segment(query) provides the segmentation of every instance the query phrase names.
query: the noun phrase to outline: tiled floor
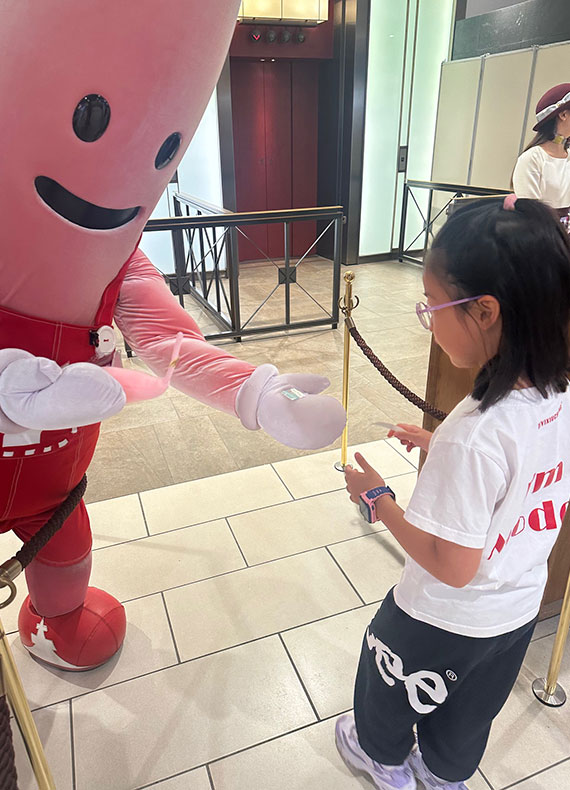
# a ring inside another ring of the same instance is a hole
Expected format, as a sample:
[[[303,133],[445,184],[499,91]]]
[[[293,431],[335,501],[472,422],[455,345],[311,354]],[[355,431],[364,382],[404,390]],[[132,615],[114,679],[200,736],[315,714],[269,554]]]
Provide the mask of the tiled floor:
[[[363,521],[343,490],[343,478],[333,467],[335,451],[270,464],[89,505],[95,536],[93,583],[114,592],[126,605],[129,627],[121,654],[96,671],[74,674],[46,668],[28,657],[14,632],[9,637],[59,790],[132,790],[150,787],[169,790],[346,790],[370,786],[350,774],[334,751],[334,717],[350,708],[353,682],[362,634],[380,601],[399,576],[405,557],[386,529],[374,530]],[[570,790],[570,705],[557,710],[544,708],[531,696],[530,681],[547,668],[556,621],[541,622],[513,695],[496,722],[481,770],[468,782],[470,790],[497,790],[515,785],[523,790]],[[404,506],[415,484],[417,455],[402,454],[395,440],[380,440],[357,448],[385,474]],[[18,735],[17,744],[21,790],[35,788]],[[570,690],[570,657],[567,653],[561,680]],[[4,619],[8,631],[16,629],[15,606]]]
[[[363,521],[343,490],[343,478],[332,466],[339,456],[337,448],[310,455],[288,451],[259,432],[247,434],[236,422],[172,392],[156,402],[123,413],[107,424],[91,472],[91,516],[95,538],[93,583],[109,590],[125,603],[129,626],[121,654],[96,671],[74,674],[40,666],[25,653],[16,635],[18,602],[3,612],[3,619],[59,790],[338,790],[371,787],[361,778],[353,778],[336,753],[333,734],[335,716],[350,708],[354,676],[363,630],[403,567],[403,553],[385,529],[373,530]],[[469,790],[570,790],[570,703],[558,710],[542,707],[531,694],[531,679],[546,672],[557,622],[540,623],[514,692],[496,722],[481,769],[468,783]],[[358,268],[356,291],[364,298],[357,323],[371,345],[416,391],[423,392],[429,336],[416,329],[412,306],[422,289],[418,270],[387,264]],[[351,396],[351,457],[357,448],[384,473],[404,505],[416,479],[417,453],[407,454],[374,421],[419,419],[355,351]],[[341,333],[328,332],[254,341],[233,349],[249,359],[331,374],[333,392],[340,392]],[[16,735],[21,790],[35,789],[20,738]],[[570,649],[563,662],[561,681],[570,692]],[[2,547],[7,557],[19,542],[5,534]]]

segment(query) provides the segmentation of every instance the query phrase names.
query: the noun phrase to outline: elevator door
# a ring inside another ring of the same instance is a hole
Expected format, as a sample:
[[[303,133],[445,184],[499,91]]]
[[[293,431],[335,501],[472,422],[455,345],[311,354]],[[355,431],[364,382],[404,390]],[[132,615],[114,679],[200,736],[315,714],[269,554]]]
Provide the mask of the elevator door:
[[[233,59],[231,64],[232,102],[237,207],[237,211],[261,211],[315,206],[317,197],[318,72],[318,63],[309,61],[252,61]],[[264,252],[271,258],[282,259],[284,252],[284,233],[282,224],[250,226],[245,230],[251,241],[240,236],[239,249],[240,261],[264,259]],[[291,226],[291,249],[294,256],[301,256],[316,237],[316,222],[298,222]]]

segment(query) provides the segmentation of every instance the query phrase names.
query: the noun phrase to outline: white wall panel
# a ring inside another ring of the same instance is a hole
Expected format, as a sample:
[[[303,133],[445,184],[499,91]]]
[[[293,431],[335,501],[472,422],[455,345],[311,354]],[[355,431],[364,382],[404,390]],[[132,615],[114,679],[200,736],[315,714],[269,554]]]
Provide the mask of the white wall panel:
[[[476,186],[509,189],[511,175],[519,153],[520,131],[523,125],[534,51],[524,50],[486,57],[476,133],[471,177],[469,183]]]
[[[467,183],[473,130],[475,117],[481,65],[481,58],[443,63],[442,69],[438,113],[436,129],[432,175],[433,181],[452,183]]]

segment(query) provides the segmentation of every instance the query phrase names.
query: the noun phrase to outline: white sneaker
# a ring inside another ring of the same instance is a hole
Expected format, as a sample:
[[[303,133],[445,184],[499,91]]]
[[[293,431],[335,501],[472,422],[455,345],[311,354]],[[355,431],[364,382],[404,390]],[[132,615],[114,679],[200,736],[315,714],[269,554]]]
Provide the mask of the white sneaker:
[[[412,770],[415,776],[422,784],[426,790],[468,790],[467,786],[463,781],[457,782],[448,782],[435,776],[426,765],[422,757],[420,749],[416,746],[412,751],[408,759],[408,763]]]
[[[337,749],[346,764],[351,770],[367,774],[377,790],[417,790],[417,784],[411,769],[406,762],[399,766],[386,766],[376,762],[366,754],[359,744],[353,714],[345,714],[336,721],[335,736]]]

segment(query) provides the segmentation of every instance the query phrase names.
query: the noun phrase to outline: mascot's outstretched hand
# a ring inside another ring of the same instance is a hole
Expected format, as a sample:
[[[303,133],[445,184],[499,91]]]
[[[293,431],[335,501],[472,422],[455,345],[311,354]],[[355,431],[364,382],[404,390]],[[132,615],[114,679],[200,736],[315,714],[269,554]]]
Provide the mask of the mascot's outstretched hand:
[[[256,369],[249,379],[242,385],[236,400],[236,412],[244,427],[254,430],[260,428],[283,444],[299,449],[316,449],[332,444],[343,431],[346,421],[346,414],[340,403],[334,397],[319,394],[331,384],[327,378],[312,374],[280,374],[273,365],[265,364]]]
[[[126,403],[125,393],[119,382],[109,376],[104,369],[89,363],[77,363],[62,367],[52,360],[42,357],[37,357],[24,350],[9,348],[0,350],[0,431],[11,434],[29,430],[56,430],[93,424],[118,413]]]

